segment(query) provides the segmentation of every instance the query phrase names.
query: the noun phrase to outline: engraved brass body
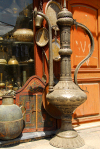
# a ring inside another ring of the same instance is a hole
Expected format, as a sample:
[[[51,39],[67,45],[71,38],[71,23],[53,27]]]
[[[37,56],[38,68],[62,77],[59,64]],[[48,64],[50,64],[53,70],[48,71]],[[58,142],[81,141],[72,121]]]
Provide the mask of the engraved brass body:
[[[34,11],[34,15],[39,14],[41,14],[46,20],[49,26],[49,92],[46,96],[47,100],[57,108],[61,111],[62,115],[61,118],[62,122],[61,127],[57,132],[55,136],[55,137],[50,140],[50,144],[56,147],[69,149],[76,148],[80,147],[84,145],[84,141],[74,129],[73,130],[72,123],[72,114],[77,107],[86,101],[87,97],[86,93],[81,89],[80,88],[77,82],[77,74],[80,67],[92,54],[94,49],[94,41],[93,37],[91,33],[87,27],[75,21],[72,16],[72,15],[73,14],[66,9],[66,5],[64,2],[64,7],[61,12],[58,13],[57,20],[57,24],[60,30],[60,48],[59,52],[61,59],[61,69],[60,80],[54,87],[53,84],[53,69],[52,50],[52,38],[51,40],[52,35],[49,19],[43,14],[42,14],[39,12]],[[70,58],[72,53],[72,51],[70,48],[70,30],[72,25],[74,25],[78,27],[80,27],[84,30],[85,30],[88,35],[90,39],[91,44],[91,48],[89,53],[87,57],[78,64],[75,70],[74,78],[74,82],[72,81],[71,74],[71,62]]]
[[[32,30],[31,29],[23,28],[21,29],[17,29],[13,34],[14,38],[18,41],[29,42],[33,41],[33,35],[34,35]]]

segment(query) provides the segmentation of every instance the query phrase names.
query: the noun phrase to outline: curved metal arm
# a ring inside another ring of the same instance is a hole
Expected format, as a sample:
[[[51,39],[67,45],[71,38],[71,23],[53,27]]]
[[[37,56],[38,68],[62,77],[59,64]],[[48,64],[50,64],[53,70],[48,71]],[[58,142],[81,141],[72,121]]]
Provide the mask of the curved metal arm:
[[[51,25],[49,20],[46,15],[41,12],[38,12],[36,8],[35,8],[33,12],[33,16],[36,17],[38,15],[44,16],[42,17],[47,21],[49,29],[49,92],[53,91],[53,83],[54,85],[53,76],[53,59],[52,46],[52,34]]]
[[[89,37],[90,38],[91,46],[89,54],[86,56],[86,58],[81,61],[77,66],[74,73],[74,81],[77,86],[83,91],[87,91],[82,89],[81,89],[79,85],[78,84],[77,79],[77,75],[78,71],[82,64],[86,62],[91,56],[94,50],[94,40],[92,34],[88,28],[84,25],[75,21],[74,22],[74,26],[75,24],[77,28],[77,26],[83,28],[81,29],[85,30]]]

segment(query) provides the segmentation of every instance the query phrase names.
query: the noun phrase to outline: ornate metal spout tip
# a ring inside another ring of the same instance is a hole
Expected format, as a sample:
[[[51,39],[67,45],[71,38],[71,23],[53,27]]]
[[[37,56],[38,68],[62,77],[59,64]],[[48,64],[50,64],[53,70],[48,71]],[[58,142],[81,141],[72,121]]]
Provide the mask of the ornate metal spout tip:
[[[37,15],[37,7],[35,7],[33,13],[33,14],[34,19]]]
[[[81,147],[85,145],[84,140],[79,136],[81,135],[77,135],[77,137],[73,138],[63,138],[56,136],[50,140],[50,145],[51,145],[58,148],[72,149],[80,148]]]

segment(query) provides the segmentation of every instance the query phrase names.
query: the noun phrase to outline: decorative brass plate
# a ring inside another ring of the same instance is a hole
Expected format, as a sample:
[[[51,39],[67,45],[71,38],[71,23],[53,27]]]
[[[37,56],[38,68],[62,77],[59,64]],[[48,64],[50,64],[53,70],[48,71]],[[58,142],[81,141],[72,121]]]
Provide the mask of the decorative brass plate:
[[[55,38],[55,39],[52,40],[52,44],[53,58],[54,61],[59,61],[61,58],[58,52],[59,52],[60,48],[60,41],[59,40]]]
[[[42,28],[40,29],[36,32],[36,36],[35,37],[37,45],[41,47],[45,46],[48,42],[49,40],[49,34],[47,29],[46,28]]]
[[[56,24],[57,18],[57,14],[61,11],[61,7],[60,4],[54,1],[49,1],[46,6],[45,13],[49,20],[51,25],[53,28],[55,31],[55,27],[52,26],[58,25]],[[57,28],[56,26],[56,30],[59,30],[58,26]]]

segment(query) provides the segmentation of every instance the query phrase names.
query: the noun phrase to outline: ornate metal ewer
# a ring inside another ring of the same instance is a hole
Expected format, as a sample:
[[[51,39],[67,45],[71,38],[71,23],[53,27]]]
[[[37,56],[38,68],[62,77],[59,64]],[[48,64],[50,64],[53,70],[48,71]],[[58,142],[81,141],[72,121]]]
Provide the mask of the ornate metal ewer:
[[[49,57],[49,83],[49,92],[46,97],[48,101],[54,105],[61,111],[62,115],[61,119],[62,121],[61,127],[57,132],[55,136],[55,137],[50,140],[50,144],[56,147],[61,148],[71,149],[72,148],[76,148],[80,147],[84,145],[84,141],[74,129],[73,130],[72,123],[72,114],[75,109],[80,105],[85,102],[86,98],[87,100],[87,96],[84,92],[79,86],[77,82],[77,74],[80,67],[92,54],[94,49],[94,40],[92,35],[88,28],[82,24],[79,23],[74,20],[72,16],[72,13],[67,10],[66,7],[65,0],[64,2],[64,7],[61,12],[58,13],[57,20],[57,24],[60,30],[60,48],[59,53],[61,57],[61,71],[60,80],[53,88],[53,70],[52,53],[52,49],[51,44],[52,38],[51,40],[52,35],[50,25],[50,23],[47,17],[43,14],[39,12],[35,11],[34,10],[34,15],[39,14],[43,16],[46,20],[49,26]],[[90,39],[91,44],[91,48],[89,53],[87,57],[78,64],[75,70],[74,78],[74,82],[72,81],[71,74],[71,64],[70,59],[72,52],[72,51],[70,48],[70,30],[72,25],[74,25],[78,27],[80,27],[84,30],[85,30],[88,35]]]

